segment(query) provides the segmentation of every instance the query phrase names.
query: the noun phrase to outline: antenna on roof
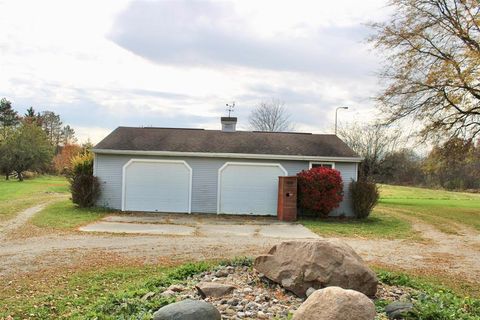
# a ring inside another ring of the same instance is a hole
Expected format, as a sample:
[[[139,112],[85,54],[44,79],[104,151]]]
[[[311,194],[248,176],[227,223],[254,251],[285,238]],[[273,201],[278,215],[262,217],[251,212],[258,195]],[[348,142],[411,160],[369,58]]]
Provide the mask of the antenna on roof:
[[[228,116],[230,119],[231,113],[232,112],[234,112],[235,104],[234,100],[231,104],[226,103],[228,104],[226,104],[227,108],[226,110],[228,111]]]

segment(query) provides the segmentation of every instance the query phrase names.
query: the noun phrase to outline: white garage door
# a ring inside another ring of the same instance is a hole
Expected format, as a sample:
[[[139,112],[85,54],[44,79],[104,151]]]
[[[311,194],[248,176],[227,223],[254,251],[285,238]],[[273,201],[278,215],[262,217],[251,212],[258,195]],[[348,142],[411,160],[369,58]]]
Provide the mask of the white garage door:
[[[123,210],[127,211],[190,212],[191,173],[191,169],[185,161],[149,160],[132,160],[124,166],[123,199]]]
[[[278,177],[287,175],[285,169],[278,164],[258,164],[226,163],[219,171],[219,213],[234,214],[277,215]]]

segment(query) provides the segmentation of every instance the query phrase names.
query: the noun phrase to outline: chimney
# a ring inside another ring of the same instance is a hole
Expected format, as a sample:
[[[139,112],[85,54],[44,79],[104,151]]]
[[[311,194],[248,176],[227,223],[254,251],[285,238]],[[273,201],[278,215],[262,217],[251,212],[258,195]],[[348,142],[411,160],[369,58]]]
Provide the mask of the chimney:
[[[222,131],[225,132],[235,132],[236,130],[237,117],[221,117]]]

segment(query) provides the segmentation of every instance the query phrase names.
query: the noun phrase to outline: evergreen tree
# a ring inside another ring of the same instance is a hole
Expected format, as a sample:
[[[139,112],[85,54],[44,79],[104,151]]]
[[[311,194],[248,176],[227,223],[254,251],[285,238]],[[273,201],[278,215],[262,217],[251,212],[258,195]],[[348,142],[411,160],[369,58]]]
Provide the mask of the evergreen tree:
[[[0,101],[0,122],[1,136],[2,140],[6,140],[9,134],[15,126],[19,124],[19,120],[18,113],[13,109],[10,101],[3,97]]]

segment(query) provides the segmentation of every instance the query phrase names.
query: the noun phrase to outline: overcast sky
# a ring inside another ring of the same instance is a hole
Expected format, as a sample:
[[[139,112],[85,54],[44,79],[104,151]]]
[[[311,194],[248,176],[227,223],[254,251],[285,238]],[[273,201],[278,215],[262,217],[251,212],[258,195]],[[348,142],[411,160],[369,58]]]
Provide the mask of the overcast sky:
[[[239,118],[239,129],[248,130],[248,114],[258,102],[273,98],[282,100],[290,113],[298,131],[325,133],[332,132],[335,106],[350,106],[349,110],[338,115],[342,122],[373,118],[375,111],[371,96],[379,89],[375,73],[379,68],[380,57],[370,50],[364,39],[370,34],[365,22],[384,20],[389,13],[384,0],[292,1],[104,1],[43,1],[0,0],[0,96],[9,99],[22,114],[30,105],[39,111],[52,110],[60,114],[65,122],[73,126],[82,142],[88,138],[96,143],[117,126],[192,127],[214,129],[220,128],[219,117],[225,115],[225,104],[235,100],[237,108],[234,114]]]

